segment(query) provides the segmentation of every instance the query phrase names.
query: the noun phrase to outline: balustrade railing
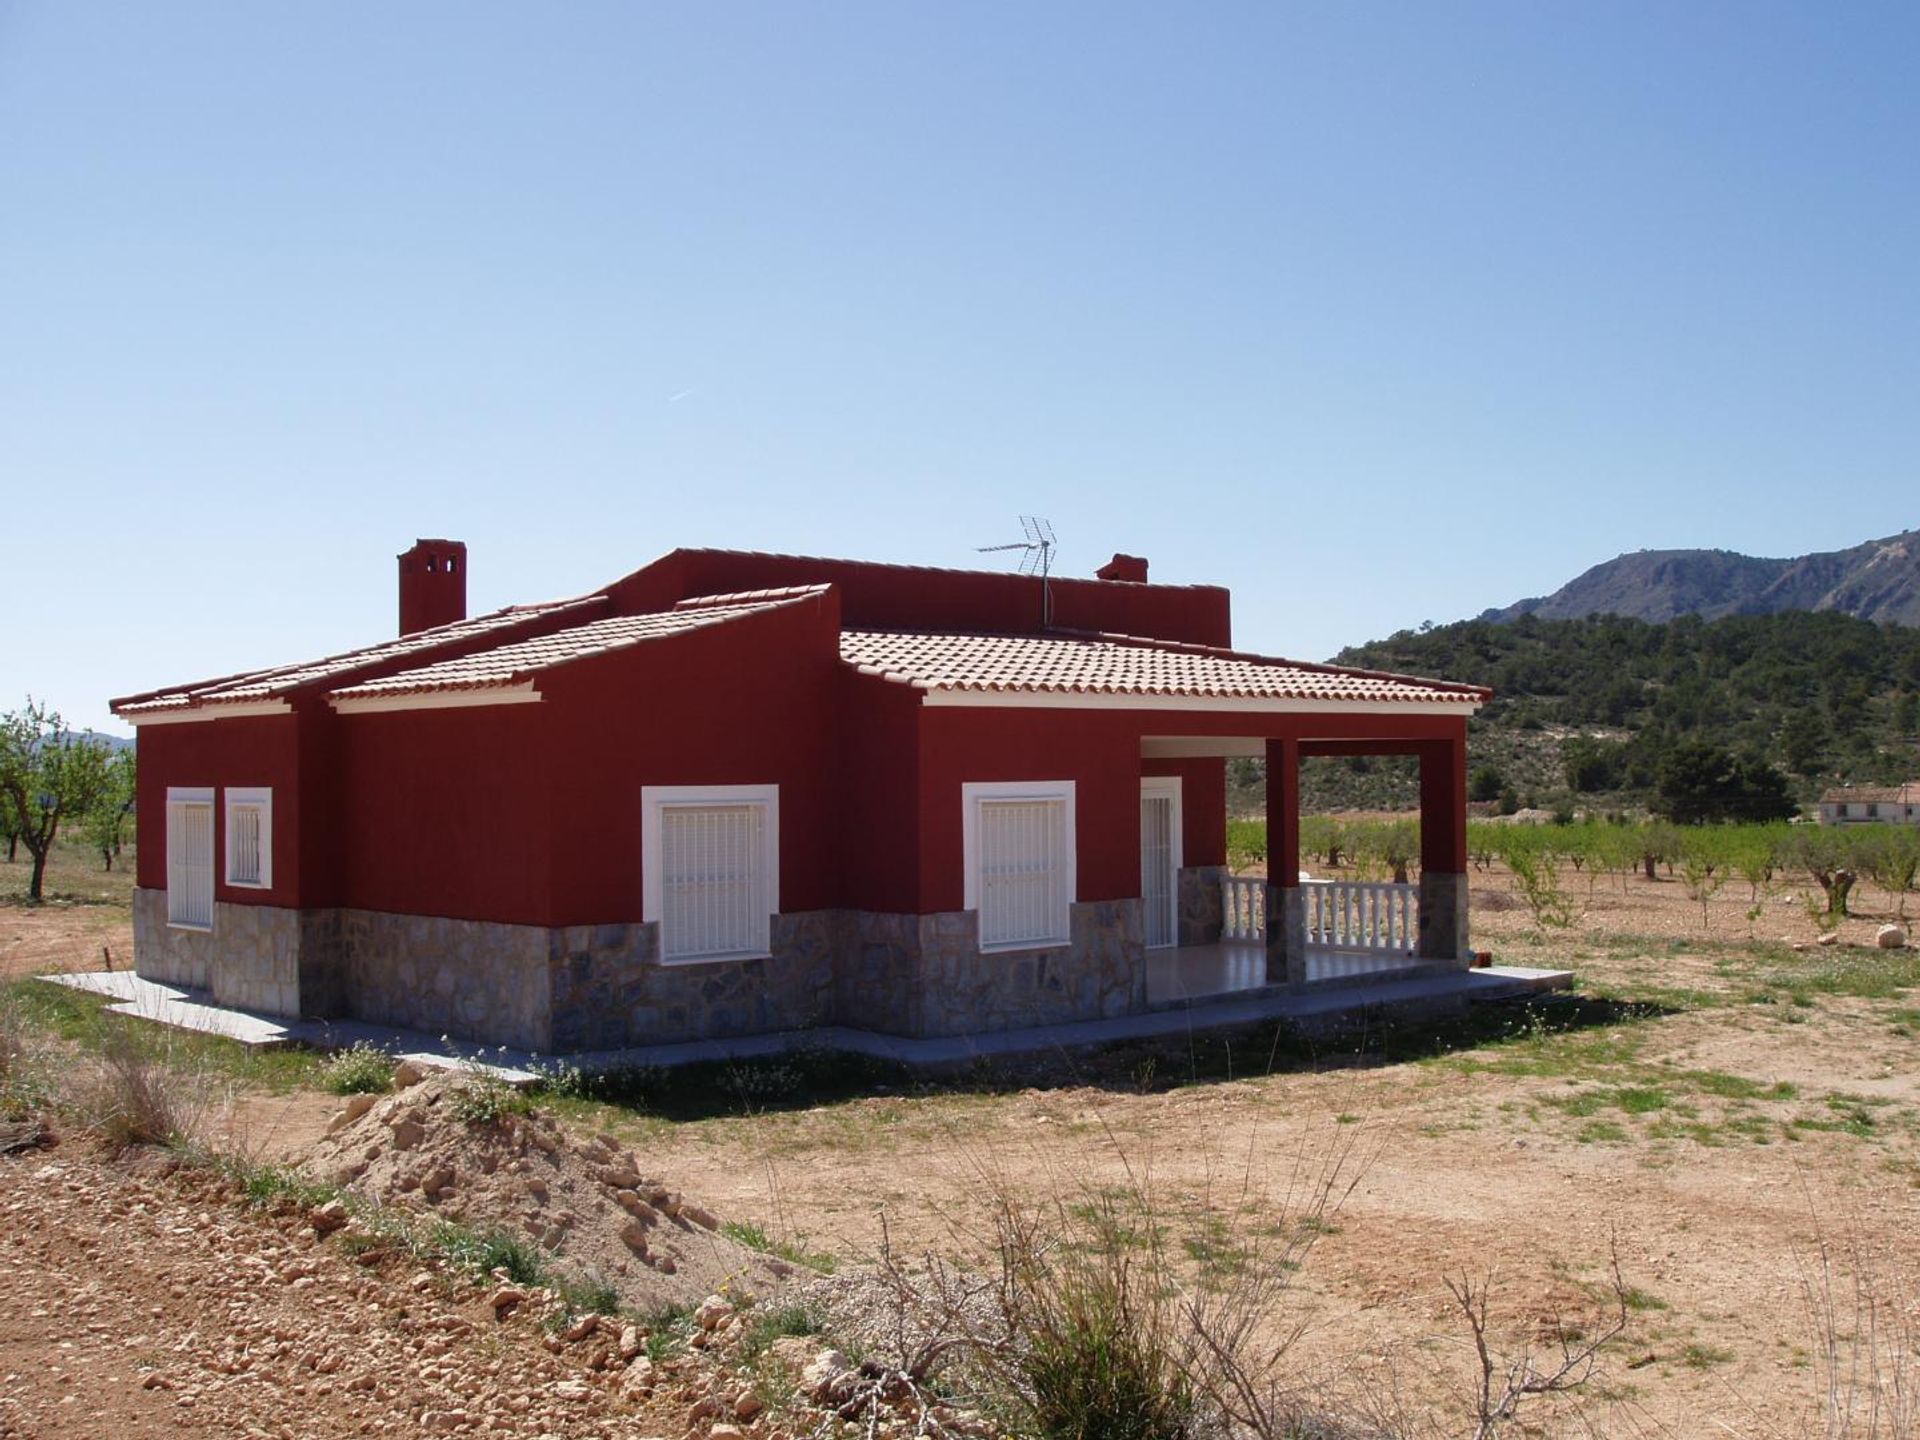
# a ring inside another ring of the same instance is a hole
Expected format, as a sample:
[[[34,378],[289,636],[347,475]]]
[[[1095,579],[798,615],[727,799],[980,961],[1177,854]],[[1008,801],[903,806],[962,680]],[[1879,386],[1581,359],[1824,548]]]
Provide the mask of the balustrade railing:
[[[1419,920],[1418,887],[1403,884],[1335,881],[1321,881],[1302,885],[1308,946],[1342,950],[1410,954],[1418,948]]]
[[[1266,910],[1267,900],[1267,883],[1263,878],[1228,876],[1222,880],[1222,941],[1265,943],[1267,932]]]
[[[1419,919],[1418,889],[1412,885],[1332,880],[1305,881],[1300,886],[1306,929],[1305,942],[1309,947],[1377,953],[1410,954],[1418,949]],[[1264,943],[1267,937],[1268,882],[1262,878],[1229,876],[1222,880],[1222,942]]]

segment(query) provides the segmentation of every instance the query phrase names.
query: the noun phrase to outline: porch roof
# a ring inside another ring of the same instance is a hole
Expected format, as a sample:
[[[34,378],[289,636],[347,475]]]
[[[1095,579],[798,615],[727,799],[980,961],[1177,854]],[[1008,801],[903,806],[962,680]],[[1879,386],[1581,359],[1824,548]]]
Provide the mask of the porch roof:
[[[1489,689],[1423,678],[1311,663],[1214,648],[1101,633],[1055,633],[1044,636],[860,630],[846,630],[841,639],[841,657],[864,672],[934,694],[990,697],[1035,696],[1129,697],[1162,701],[1298,702],[1315,705],[1443,706],[1464,714],[1492,697]]]

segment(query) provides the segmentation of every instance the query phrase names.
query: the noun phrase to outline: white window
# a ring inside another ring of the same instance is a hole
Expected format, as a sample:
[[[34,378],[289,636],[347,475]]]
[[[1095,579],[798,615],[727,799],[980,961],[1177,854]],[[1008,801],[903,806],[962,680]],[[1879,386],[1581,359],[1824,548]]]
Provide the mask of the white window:
[[[225,789],[226,854],[226,882],[229,886],[267,889],[272,887],[272,791],[267,788],[230,788]]]
[[[770,918],[778,909],[778,786],[643,786],[643,918],[660,924],[660,959],[670,961],[761,957],[770,953]]]
[[[170,787],[167,792],[167,824],[168,924],[183,928],[211,930],[213,917],[214,841],[213,789]]]
[[[1070,940],[1070,909],[1076,886],[1074,781],[971,783],[963,785],[963,844],[965,860],[965,908],[977,911],[981,950],[1006,950],[1065,944]]]

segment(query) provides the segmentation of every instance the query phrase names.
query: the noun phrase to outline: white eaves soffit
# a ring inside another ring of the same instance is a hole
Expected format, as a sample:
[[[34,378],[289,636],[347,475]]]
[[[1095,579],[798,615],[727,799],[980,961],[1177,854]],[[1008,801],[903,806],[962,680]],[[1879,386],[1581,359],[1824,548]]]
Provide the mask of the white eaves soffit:
[[[1177,695],[943,688],[927,688],[922,691],[922,704],[933,707],[1163,711],[1181,711],[1190,713],[1364,715],[1393,716],[1422,715],[1468,716],[1480,708],[1481,702],[1473,696],[1397,701]]]
[[[255,702],[233,702],[201,706],[182,706],[178,708],[119,714],[118,719],[136,728],[167,724],[191,723],[275,715],[291,713],[292,708],[285,700],[264,700]]]
[[[452,709],[513,704],[538,703],[544,698],[530,680],[517,685],[329,697],[329,703],[336,712],[343,714],[360,714]]]

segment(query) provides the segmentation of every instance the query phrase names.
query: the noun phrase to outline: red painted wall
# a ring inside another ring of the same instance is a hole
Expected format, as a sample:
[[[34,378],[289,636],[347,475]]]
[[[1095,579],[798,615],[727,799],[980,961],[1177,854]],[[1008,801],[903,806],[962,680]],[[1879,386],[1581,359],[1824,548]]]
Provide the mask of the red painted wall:
[[[337,767],[327,782],[337,787],[333,858],[335,883],[331,902],[365,909],[544,925],[550,912],[549,875],[553,857],[548,808],[557,735],[537,704],[346,715],[335,718],[341,732]]]
[[[1214,866],[1226,864],[1226,787],[1224,759],[1142,760],[1143,775],[1176,775],[1181,777],[1182,837],[1182,863],[1186,866]]]
[[[1075,780],[1076,844],[1079,878],[1075,899],[1088,902],[1140,894],[1138,732],[1127,717],[1042,709],[966,709],[939,707],[923,711],[919,796],[921,805],[920,908],[924,914],[960,910],[964,902],[962,783],[1013,780]]]
[[[896,566],[853,561],[708,550],[678,550],[607,588],[621,614],[656,610],[693,596],[832,582],[840,592],[845,623],[852,628],[976,629],[1004,633],[1028,633],[1041,629],[1041,582],[1019,575]],[[1052,581],[1053,623],[1056,628],[1098,630],[1220,646],[1231,643],[1230,594],[1221,587],[1134,584],[1057,577]]]
[[[883,913],[918,913],[919,903],[921,836],[914,814],[914,797],[919,793],[921,708],[916,690],[842,667],[838,693],[840,741],[837,759],[841,800],[829,821],[828,839],[840,856],[840,904],[848,908]]]
[[[218,902],[296,906],[303,903],[301,826],[302,796],[299,780],[299,716],[290,714],[144,726],[139,737],[137,781],[137,883],[144,888],[164,889],[167,885],[166,790],[172,787],[214,787],[215,897]],[[262,786],[272,788],[272,889],[234,888],[225,885],[225,788]]]
[[[838,607],[831,595],[559,668],[540,680],[547,720],[554,738],[549,822],[554,854],[552,924],[641,919],[642,786],[672,784],[780,784],[780,909],[805,912],[837,905],[841,884],[838,845],[844,819],[835,797],[840,768],[834,715],[842,667],[838,658]]]
[[[835,606],[823,599],[556,667],[540,678],[541,703],[341,716],[344,744],[340,903],[379,910],[549,925],[636,921],[642,918],[641,787],[652,784],[780,784],[782,910],[810,910],[836,904],[840,880],[831,794],[837,774],[833,699],[839,675]]]

